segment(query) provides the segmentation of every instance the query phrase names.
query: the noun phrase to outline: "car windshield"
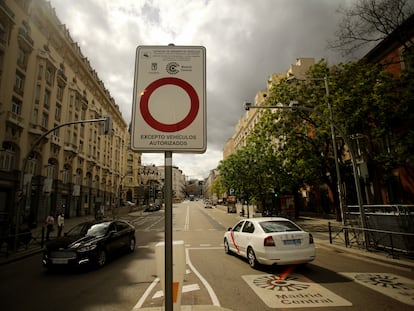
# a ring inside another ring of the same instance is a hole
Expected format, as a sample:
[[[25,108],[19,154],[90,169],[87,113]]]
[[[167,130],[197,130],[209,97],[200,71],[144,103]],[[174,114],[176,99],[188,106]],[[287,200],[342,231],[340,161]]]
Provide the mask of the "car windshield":
[[[86,234],[86,236],[103,236],[107,233],[110,223],[108,222],[103,223],[95,224],[89,228]]]
[[[260,226],[261,226],[265,233],[281,232],[292,231],[303,231],[293,223],[289,221],[262,221],[264,222],[260,222]]]
[[[77,225],[68,231],[65,235],[70,237],[91,236],[101,236],[106,234],[108,228],[110,223],[106,222],[97,224],[89,223],[84,223]]]

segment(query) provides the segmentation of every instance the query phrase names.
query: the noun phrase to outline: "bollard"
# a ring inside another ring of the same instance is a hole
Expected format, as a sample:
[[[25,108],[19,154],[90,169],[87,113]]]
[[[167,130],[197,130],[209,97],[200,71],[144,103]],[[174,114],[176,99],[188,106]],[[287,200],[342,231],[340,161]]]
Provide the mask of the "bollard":
[[[173,282],[172,286],[173,294],[173,309],[176,311],[181,310],[181,297],[185,271],[186,265],[184,241],[173,241],[172,249],[173,253]],[[155,245],[155,250],[157,269],[157,273],[160,279],[161,285],[165,296],[165,242],[160,242]]]

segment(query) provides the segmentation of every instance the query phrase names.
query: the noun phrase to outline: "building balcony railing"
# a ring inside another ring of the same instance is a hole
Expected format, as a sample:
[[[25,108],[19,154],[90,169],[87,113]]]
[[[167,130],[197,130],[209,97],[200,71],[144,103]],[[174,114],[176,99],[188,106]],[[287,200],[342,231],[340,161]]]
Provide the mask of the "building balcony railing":
[[[66,142],[64,147],[64,151],[70,152],[76,154],[78,152],[78,148],[75,144],[69,143]]]
[[[8,111],[7,114],[6,118],[7,122],[11,123],[21,128],[24,128],[24,118],[21,116],[17,114],[10,111]]]
[[[33,49],[34,40],[27,34],[24,29],[20,28],[18,33],[19,35],[18,40],[19,38],[19,42],[24,49],[30,51]]]
[[[55,144],[56,145],[61,146],[62,144],[61,138],[59,136],[53,135],[51,137],[51,143]]]

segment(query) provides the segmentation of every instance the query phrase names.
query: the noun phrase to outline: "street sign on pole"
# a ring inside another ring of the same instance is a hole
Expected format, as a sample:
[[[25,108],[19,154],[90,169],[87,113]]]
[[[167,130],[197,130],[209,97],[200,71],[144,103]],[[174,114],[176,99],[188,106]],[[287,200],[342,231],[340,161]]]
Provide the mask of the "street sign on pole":
[[[200,46],[139,46],[136,51],[135,75],[133,97],[131,149],[142,152],[163,152],[168,151],[186,153],[203,153],[206,149],[206,75],[205,48]]]

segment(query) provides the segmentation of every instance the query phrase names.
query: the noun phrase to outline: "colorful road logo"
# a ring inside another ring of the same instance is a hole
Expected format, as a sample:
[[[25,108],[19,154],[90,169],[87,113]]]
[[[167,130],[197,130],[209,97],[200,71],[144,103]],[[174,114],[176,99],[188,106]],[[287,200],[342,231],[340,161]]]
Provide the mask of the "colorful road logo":
[[[268,307],[281,309],[292,308],[315,307],[327,307],[352,306],[352,303],[337,295],[302,275],[296,274],[290,274],[289,276],[267,274],[263,275],[246,275],[242,277],[246,282]]]

